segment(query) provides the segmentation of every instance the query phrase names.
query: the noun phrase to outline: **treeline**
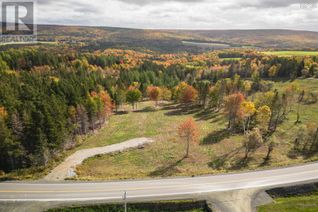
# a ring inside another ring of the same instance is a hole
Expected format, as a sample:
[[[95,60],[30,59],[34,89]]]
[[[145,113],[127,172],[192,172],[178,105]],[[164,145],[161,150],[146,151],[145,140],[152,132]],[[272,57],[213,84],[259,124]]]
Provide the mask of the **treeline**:
[[[0,169],[7,171],[23,167],[27,167],[33,165],[46,165],[49,160],[58,156],[61,151],[75,145],[75,136],[85,134],[101,126],[112,112],[112,101],[106,89],[108,80],[100,72],[90,72],[81,70],[65,71],[56,71],[47,73],[1,70],[0,76]]]
[[[288,58],[284,57],[278,57],[258,56],[257,58],[253,58],[236,61],[232,61],[228,70],[230,76],[237,74],[243,77],[263,78],[267,78],[278,79],[276,78],[285,79],[289,79],[293,80],[299,77],[318,77],[318,57],[292,57]]]

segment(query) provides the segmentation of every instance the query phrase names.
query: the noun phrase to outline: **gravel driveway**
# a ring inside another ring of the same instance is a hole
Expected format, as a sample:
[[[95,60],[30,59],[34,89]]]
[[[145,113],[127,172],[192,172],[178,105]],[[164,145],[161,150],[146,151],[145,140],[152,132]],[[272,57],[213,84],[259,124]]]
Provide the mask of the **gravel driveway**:
[[[110,153],[119,152],[132,148],[136,148],[144,145],[145,144],[153,142],[154,141],[148,138],[136,138],[121,143],[100,147],[80,150],[76,152],[70,156],[63,162],[52,170],[48,175],[44,177],[44,180],[51,181],[56,181],[63,180],[68,177],[73,177],[77,174],[74,171],[76,166],[82,163],[87,158],[102,154],[106,154]]]

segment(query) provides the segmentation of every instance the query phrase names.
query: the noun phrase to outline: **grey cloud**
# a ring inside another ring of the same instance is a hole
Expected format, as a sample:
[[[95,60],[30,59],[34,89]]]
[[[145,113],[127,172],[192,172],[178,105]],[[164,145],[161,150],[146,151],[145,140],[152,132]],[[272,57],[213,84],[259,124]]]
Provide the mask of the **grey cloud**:
[[[70,0],[64,1],[66,0],[37,0],[37,4],[40,6],[48,6],[48,7],[57,9],[58,8],[67,8],[71,9],[75,12],[79,12],[85,14],[98,12],[100,8],[99,9],[98,5],[91,4],[85,1]]]
[[[133,4],[141,6],[152,4],[159,4],[163,2],[172,2],[189,3],[196,3],[203,2],[206,0],[116,0],[118,1],[126,3]]]
[[[295,4],[298,4],[306,2],[307,3],[317,3],[318,1],[318,0],[260,0],[254,1],[256,0],[248,2],[240,3],[239,2],[238,6],[242,7],[246,7],[265,8],[277,8],[288,7]]]
[[[56,6],[56,3],[60,3],[64,1],[62,0],[37,0],[36,3],[37,4],[42,6],[43,5],[53,5],[55,4]],[[66,1],[68,3],[73,2],[75,1]]]
[[[192,22],[197,22],[208,23],[212,22],[210,20],[203,17],[200,17],[188,16],[188,20]]]
[[[88,0],[37,0],[38,8],[38,20],[43,23],[67,24],[88,25],[97,25],[127,27],[146,28],[160,28],[209,29],[248,28],[278,28],[282,27],[286,28],[314,30],[317,31],[318,15],[318,8],[306,10],[290,6],[299,4],[304,1],[313,3],[318,1],[318,0]],[[176,6],[175,2],[180,3]]]

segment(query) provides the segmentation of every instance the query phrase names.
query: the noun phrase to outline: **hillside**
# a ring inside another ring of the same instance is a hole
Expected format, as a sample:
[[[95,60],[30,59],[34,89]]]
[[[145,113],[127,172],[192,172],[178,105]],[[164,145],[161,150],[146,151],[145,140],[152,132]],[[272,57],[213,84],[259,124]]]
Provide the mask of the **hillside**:
[[[219,45],[212,44],[227,44],[224,48],[241,47],[285,49],[316,49],[318,44],[318,32],[285,30],[154,30],[132,29],[105,27],[66,26],[48,25],[38,25],[38,36],[40,41],[58,41],[70,43],[84,43],[84,49],[93,50],[101,49],[109,47],[115,48],[148,49],[163,52],[173,52],[184,51],[197,52],[203,49],[220,49]],[[182,41],[188,41],[200,43],[209,43],[209,45],[187,45]]]

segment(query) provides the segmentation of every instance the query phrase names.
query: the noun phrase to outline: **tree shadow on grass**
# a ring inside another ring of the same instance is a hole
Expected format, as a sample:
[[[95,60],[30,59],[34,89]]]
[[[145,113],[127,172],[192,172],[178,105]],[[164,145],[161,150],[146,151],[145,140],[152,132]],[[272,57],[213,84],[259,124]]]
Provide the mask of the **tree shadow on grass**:
[[[253,159],[250,157],[246,158],[244,157],[240,159],[235,162],[229,169],[232,170],[241,170],[243,168],[247,167],[249,162]]]
[[[125,115],[129,113],[128,111],[122,110],[117,110],[119,111],[115,111],[114,114],[117,115]]]
[[[161,110],[175,110],[179,108],[179,104],[175,103],[163,103],[165,104],[161,105]]]
[[[225,167],[226,162],[233,158],[235,156],[240,152],[243,147],[239,147],[225,154],[220,156],[214,160],[208,163],[208,166],[214,169],[221,169]]]
[[[183,157],[177,161],[167,165],[165,165],[161,167],[160,167],[154,171],[149,174],[149,176],[153,177],[162,176],[169,176],[173,175],[176,170],[175,171],[176,166],[177,166],[186,158],[184,157]]]
[[[165,115],[170,116],[171,116],[188,115],[198,113],[200,110],[201,112],[201,107],[196,105],[178,105],[173,107],[175,108],[173,109],[172,110],[165,113]]]
[[[268,159],[264,158],[263,161],[259,166],[260,167],[264,167],[270,165],[270,159]]]
[[[198,121],[204,121],[213,119],[219,119],[217,118],[221,115],[217,111],[209,109],[202,109],[202,110],[197,112],[194,116],[197,120]],[[215,123],[216,120],[214,120]]]
[[[223,130],[216,131],[209,134],[204,138],[203,137],[202,144],[204,145],[215,144],[225,139],[230,137],[231,133],[230,132],[228,129],[221,129]]]
[[[166,110],[168,111],[164,114],[167,116],[172,116],[189,115],[193,115],[193,116],[196,120],[197,121],[204,121],[211,120],[214,122],[212,123],[218,122],[224,119],[221,114],[217,111],[213,109],[204,109],[202,106],[198,105],[191,105],[175,104],[171,104],[173,105],[166,106],[162,108],[162,110]]]
[[[159,110],[155,107],[153,106],[146,106],[148,107],[144,107],[144,108],[139,110],[135,110],[134,113],[142,113],[155,112]]]

